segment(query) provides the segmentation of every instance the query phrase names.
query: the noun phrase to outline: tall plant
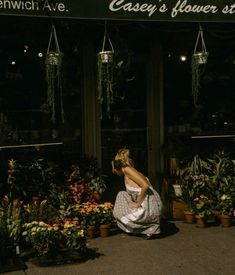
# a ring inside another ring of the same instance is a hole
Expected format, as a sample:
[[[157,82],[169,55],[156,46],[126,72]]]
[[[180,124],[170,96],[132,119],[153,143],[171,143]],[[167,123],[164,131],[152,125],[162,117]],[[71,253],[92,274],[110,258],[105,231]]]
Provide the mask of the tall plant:
[[[194,201],[197,196],[201,195],[202,190],[203,188],[208,186],[209,182],[209,178],[207,174],[208,167],[208,163],[199,157],[199,155],[196,155],[191,162],[190,161],[187,165],[180,169],[180,176],[181,182],[182,196],[185,203],[186,210],[190,211],[194,211],[195,209],[195,201]]]
[[[222,150],[223,151],[216,152],[213,157],[209,159],[210,167],[210,177],[213,184],[214,200],[214,207],[223,212],[232,212],[233,207],[235,207],[235,199],[234,195],[235,185],[235,171],[234,164],[232,160],[230,155]]]

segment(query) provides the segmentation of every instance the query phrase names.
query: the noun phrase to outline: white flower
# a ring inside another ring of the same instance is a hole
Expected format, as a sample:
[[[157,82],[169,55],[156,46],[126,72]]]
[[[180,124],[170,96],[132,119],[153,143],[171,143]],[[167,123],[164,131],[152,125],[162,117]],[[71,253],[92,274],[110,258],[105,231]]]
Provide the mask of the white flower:
[[[225,200],[229,197],[225,194],[224,194],[221,196],[221,200]]]

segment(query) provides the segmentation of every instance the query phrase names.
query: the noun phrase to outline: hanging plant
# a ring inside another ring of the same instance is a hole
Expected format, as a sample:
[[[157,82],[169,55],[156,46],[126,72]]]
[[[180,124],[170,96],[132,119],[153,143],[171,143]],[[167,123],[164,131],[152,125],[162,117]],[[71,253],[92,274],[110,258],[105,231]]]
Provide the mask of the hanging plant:
[[[203,35],[203,31],[201,25],[199,25],[199,29],[193,55],[192,56],[191,62],[192,76],[192,94],[195,107],[197,106],[199,90],[200,89],[200,85],[201,77],[204,72],[208,57],[209,53],[207,52],[205,43]],[[201,43],[201,47],[200,51],[198,48],[200,42]]]
[[[106,111],[109,118],[110,116],[110,106],[113,102],[113,88],[112,90],[113,78],[114,50],[113,46],[107,31],[106,25],[105,23],[105,28],[104,33],[102,49],[97,55],[97,78],[98,82],[97,86],[98,92],[98,100],[101,105],[102,105],[104,100],[106,101]],[[111,49],[109,50],[105,50],[105,47],[106,39],[108,39],[109,45]]]
[[[62,63],[63,54],[60,50],[55,27],[53,24],[52,27],[48,45],[45,62],[46,70],[46,80],[48,85],[47,88],[47,104],[49,111],[51,114],[51,120],[53,124],[55,124],[57,120],[57,112],[60,116],[61,122],[64,123],[64,110],[63,106],[62,83],[62,79],[61,75]],[[55,46],[56,47],[55,51],[51,51],[50,48],[51,48],[52,38],[54,38]]]

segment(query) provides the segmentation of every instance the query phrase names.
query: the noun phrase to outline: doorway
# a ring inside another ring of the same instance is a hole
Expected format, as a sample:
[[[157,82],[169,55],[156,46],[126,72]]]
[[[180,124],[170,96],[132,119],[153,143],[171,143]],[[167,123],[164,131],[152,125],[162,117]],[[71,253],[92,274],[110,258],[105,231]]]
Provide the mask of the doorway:
[[[110,117],[108,117],[105,111],[105,106],[102,106],[103,116],[101,123],[102,166],[105,174],[109,175],[111,171],[111,161],[118,149],[125,147],[130,149],[131,155],[134,160],[136,168],[147,175],[148,167],[147,128],[146,101],[147,88],[146,85],[146,64],[145,60],[136,61],[131,64],[130,74],[128,77],[123,83],[113,86],[114,98],[114,102],[111,106],[111,110]]]

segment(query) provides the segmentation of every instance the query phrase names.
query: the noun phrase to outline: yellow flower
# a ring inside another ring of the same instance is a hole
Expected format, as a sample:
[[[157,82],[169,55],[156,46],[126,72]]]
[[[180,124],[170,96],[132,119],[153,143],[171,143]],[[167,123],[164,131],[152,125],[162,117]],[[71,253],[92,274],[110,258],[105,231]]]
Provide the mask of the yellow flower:
[[[15,170],[15,166],[16,162],[14,159],[10,159],[8,163],[9,165],[9,169],[11,170]]]
[[[33,227],[31,230],[31,232],[36,232],[37,231],[37,227]]]
[[[84,230],[82,229],[83,230],[79,230],[77,233],[78,236],[83,237],[84,237]]]
[[[39,226],[43,227],[47,227],[48,225],[42,221],[40,221],[39,224]]]

